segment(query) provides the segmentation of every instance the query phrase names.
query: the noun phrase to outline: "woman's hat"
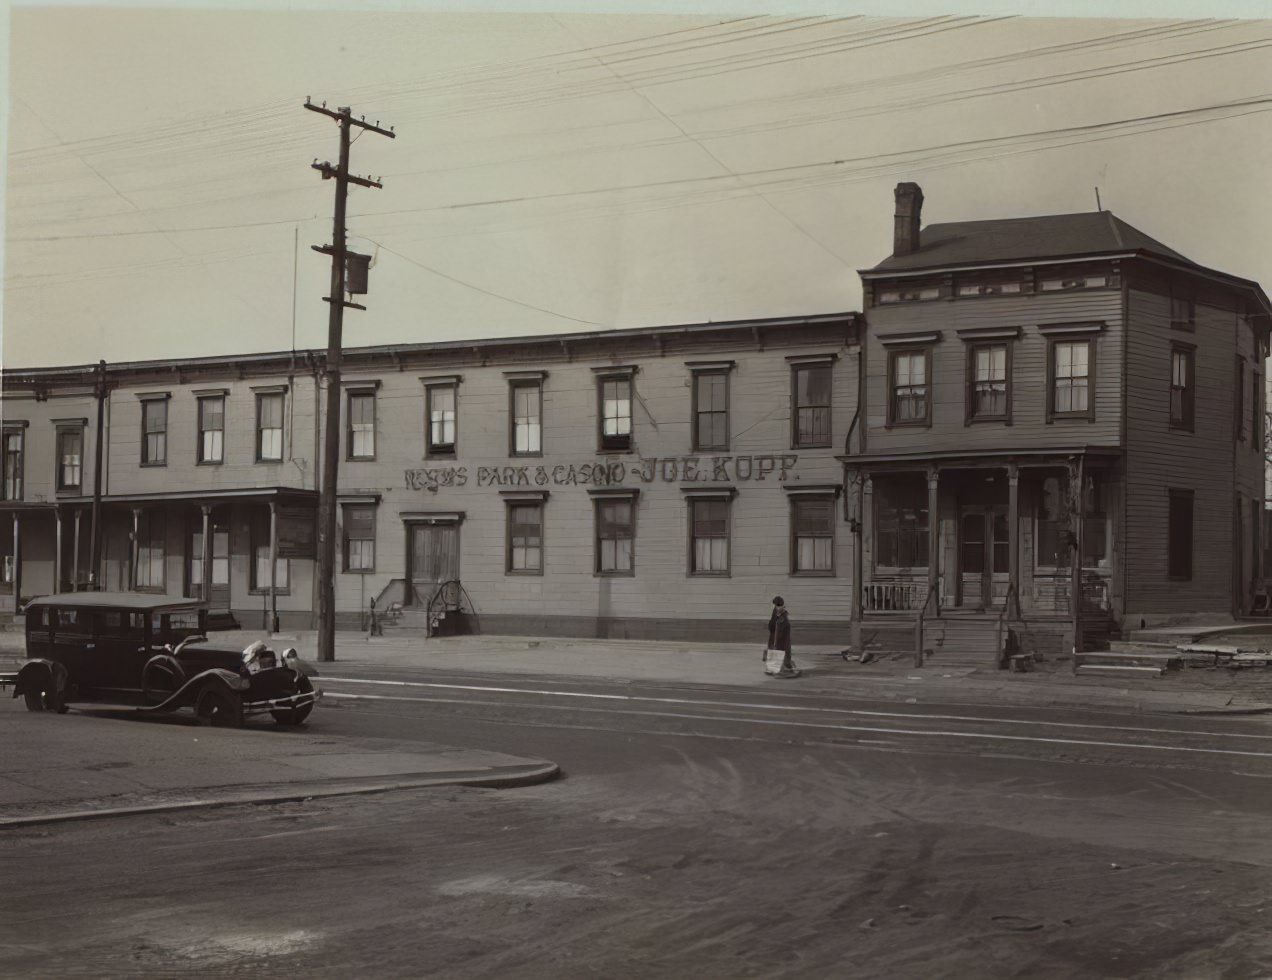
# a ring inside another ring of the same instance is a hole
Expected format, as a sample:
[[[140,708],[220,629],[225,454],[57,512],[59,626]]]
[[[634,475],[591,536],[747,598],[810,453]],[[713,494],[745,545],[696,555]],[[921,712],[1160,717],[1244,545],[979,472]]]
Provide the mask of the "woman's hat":
[[[782,596],[777,596],[772,600],[772,604],[777,607],[780,607],[784,606],[784,602]]]

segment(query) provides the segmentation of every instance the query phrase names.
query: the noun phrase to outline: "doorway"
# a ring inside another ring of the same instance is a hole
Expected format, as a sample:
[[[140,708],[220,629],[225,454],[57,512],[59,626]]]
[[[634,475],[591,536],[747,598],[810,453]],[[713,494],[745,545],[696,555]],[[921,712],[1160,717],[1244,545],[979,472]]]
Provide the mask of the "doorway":
[[[212,543],[212,570],[208,603],[209,610],[229,611],[231,604],[229,525],[212,523],[211,527]],[[190,534],[189,565],[190,594],[194,597],[203,597],[203,535],[201,527]]]
[[[426,607],[442,584],[448,581],[459,579],[459,526],[455,523],[412,523],[407,525],[407,574],[409,586],[406,604]]]
[[[1009,584],[1009,525],[1006,506],[974,506],[962,506],[959,525],[959,569],[957,606],[981,610],[1003,605]]]

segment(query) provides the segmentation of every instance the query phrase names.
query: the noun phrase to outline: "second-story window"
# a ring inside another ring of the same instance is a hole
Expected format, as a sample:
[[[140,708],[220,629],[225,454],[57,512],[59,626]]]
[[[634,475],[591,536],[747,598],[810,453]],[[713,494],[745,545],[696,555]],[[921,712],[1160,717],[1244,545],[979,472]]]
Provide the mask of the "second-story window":
[[[59,493],[79,493],[82,488],[83,447],[84,435],[82,427],[78,426],[73,427],[65,426],[58,428],[56,437],[57,445],[57,473],[56,488]]]
[[[1085,339],[1074,341],[1057,341],[1053,343],[1051,354],[1051,404],[1053,416],[1088,416],[1090,409],[1090,357],[1091,341]]]
[[[1235,379],[1236,387],[1234,395],[1234,413],[1235,439],[1239,442],[1245,438],[1245,414],[1246,410],[1245,399],[1245,358],[1237,354],[1235,364]],[[1250,431],[1254,432],[1254,425]],[[1257,397],[1253,400],[1257,403]]]
[[[431,384],[426,386],[426,410],[428,422],[426,455],[432,457],[453,457],[456,453],[457,423],[457,385],[453,383]]]
[[[633,391],[633,379],[629,373],[622,376],[602,375],[597,378],[600,409],[599,449],[603,450],[624,451],[632,449]]]
[[[828,363],[792,364],[795,421],[793,444],[795,448],[828,447],[831,443],[832,364]]]
[[[142,399],[142,450],[141,461],[142,465],[166,465],[168,403],[166,398]]]
[[[218,464],[224,461],[224,427],[225,399],[223,395],[201,396],[198,400],[198,462],[205,464]]]
[[[975,420],[996,419],[1006,419],[1009,414],[1009,349],[1006,344],[975,345],[969,349],[970,369],[969,416]]]
[[[24,432],[16,428],[4,428],[3,433],[3,482],[1,500],[20,500],[23,496],[23,484],[24,454],[23,450]]]
[[[889,358],[889,420],[892,425],[925,424],[930,420],[929,372],[930,349],[891,350]]]
[[[259,392],[257,396],[256,455],[257,462],[274,462],[281,461],[283,457],[285,392]]]
[[[693,435],[692,446],[695,451],[714,450],[728,450],[728,370],[704,370],[693,373]]]
[[[510,381],[510,449],[513,456],[536,456],[542,454],[542,381],[538,378],[518,378]]]
[[[362,391],[352,390],[348,393],[347,430],[346,435],[347,455],[350,460],[367,460],[374,459],[376,454],[376,396],[373,391]]]
[[[1170,357],[1171,369],[1170,400],[1170,427],[1191,431],[1194,427],[1194,350],[1177,347],[1172,348]]]

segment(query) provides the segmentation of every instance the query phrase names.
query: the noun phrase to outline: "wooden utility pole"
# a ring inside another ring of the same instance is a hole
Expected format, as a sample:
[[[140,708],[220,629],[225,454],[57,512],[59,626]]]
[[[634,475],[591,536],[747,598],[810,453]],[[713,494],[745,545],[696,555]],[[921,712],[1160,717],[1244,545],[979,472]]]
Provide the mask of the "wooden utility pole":
[[[355,126],[395,139],[394,131],[352,117],[350,107],[341,107],[334,111],[307,101],[303,107],[335,119],[340,125],[339,161],[336,167],[314,161],[313,168],[320,171],[324,179],[336,179],[336,189],[332,244],[325,246],[312,246],[314,250],[332,256],[330,295],[323,299],[330,304],[328,346],[324,369],[327,390],[324,433],[323,476],[319,499],[318,561],[319,606],[318,661],[334,662],[335,602],[335,548],[340,418],[340,381],[343,311],[346,306],[365,310],[364,306],[346,301],[346,204],[349,184],[378,188],[383,187],[379,182],[349,174],[350,130]]]

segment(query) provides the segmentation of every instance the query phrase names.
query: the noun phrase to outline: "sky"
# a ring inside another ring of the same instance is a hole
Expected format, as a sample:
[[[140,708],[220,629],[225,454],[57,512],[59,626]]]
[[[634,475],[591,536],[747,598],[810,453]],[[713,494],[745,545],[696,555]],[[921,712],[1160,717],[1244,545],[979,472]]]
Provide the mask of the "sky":
[[[914,179],[925,191],[924,224],[1094,210],[1098,190],[1103,207],[1200,264],[1272,285],[1272,21],[1269,7],[1122,3],[1119,12],[1154,10],[1175,19],[1013,16],[1000,3],[978,3],[979,17],[934,5],[889,6],[910,16],[860,17],[847,4],[781,8],[740,3],[692,15],[578,12],[594,5],[557,3],[556,10],[432,11],[402,3],[349,10],[236,4],[213,10],[154,3],[146,8],[14,6],[9,13],[2,358],[8,368],[326,347],[329,260],[309,247],[331,241],[334,188],[310,164],[336,159],[338,126],[303,106],[306,96],[395,128],[395,140],[364,132],[351,147],[351,171],[381,179],[384,188],[350,190],[349,247],[373,255],[366,309],[345,314],[345,346],[457,340],[860,310],[860,271],[890,253],[895,183]]]

